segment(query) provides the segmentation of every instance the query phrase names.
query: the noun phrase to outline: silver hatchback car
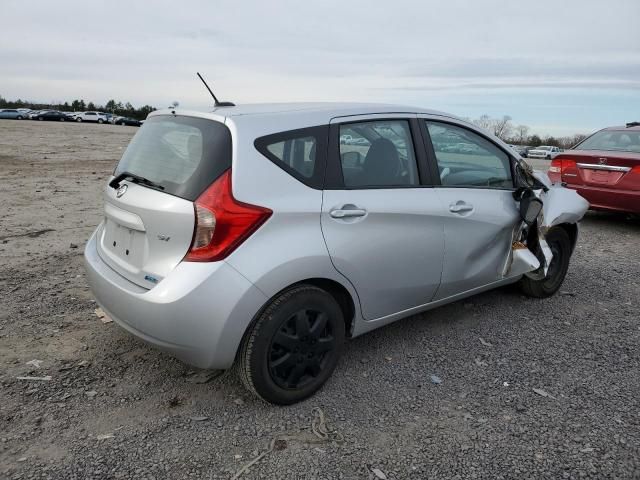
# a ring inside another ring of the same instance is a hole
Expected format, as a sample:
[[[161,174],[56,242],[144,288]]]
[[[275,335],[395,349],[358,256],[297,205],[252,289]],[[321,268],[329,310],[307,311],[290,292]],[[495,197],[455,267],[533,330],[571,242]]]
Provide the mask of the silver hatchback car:
[[[98,303],[122,328],[194,366],[226,370],[235,364],[246,387],[270,403],[289,404],[308,397],[324,384],[335,368],[347,338],[354,337],[404,317],[507,284],[519,282],[526,294],[539,298],[554,294],[563,282],[577,238],[578,224],[589,204],[573,191],[550,183],[546,175],[532,171],[508,145],[463,120],[441,113],[408,107],[353,104],[286,104],[218,107],[210,113],[166,110],[152,113],[127,148],[104,192],[104,219],[86,244],[85,257],[89,282]]]

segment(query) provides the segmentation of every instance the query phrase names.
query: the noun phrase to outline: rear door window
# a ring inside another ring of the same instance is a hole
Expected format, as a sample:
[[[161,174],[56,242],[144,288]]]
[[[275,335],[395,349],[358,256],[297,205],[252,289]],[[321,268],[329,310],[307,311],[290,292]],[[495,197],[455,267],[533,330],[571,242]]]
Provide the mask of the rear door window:
[[[377,120],[357,123],[352,123],[340,125],[339,137],[340,141],[339,150],[344,186],[354,188],[412,186],[419,185],[418,171],[409,122],[405,120]]]
[[[114,175],[127,172],[144,177],[162,186],[164,192],[193,201],[214,181],[226,170],[231,167],[232,155],[232,142],[230,132],[224,124],[210,120],[200,118],[162,115],[149,118],[132,139],[117,167]]]

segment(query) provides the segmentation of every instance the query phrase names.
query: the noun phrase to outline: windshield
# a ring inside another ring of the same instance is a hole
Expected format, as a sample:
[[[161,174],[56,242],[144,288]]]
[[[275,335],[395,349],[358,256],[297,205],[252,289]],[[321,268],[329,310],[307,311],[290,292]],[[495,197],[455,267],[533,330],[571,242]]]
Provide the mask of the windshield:
[[[215,121],[198,118],[163,115],[152,117],[147,120],[133,138],[114,172],[115,177],[123,172],[128,172],[145,178],[163,187],[164,192],[193,201],[217,178],[226,170],[231,167],[231,134],[225,125]]]
[[[585,140],[573,148],[576,150],[592,150],[615,151],[624,151],[640,153],[640,131],[620,130],[606,130],[597,132]]]

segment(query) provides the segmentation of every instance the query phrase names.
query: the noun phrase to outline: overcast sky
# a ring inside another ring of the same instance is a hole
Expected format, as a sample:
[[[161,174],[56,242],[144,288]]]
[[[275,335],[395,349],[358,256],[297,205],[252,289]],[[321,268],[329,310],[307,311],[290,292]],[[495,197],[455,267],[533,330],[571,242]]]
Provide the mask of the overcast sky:
[[[523,1],[497,0],[289,1],[145,1],[0,0],[0,95],[10,99],[18,98],[49,102],[82,98],[103,104],[110,99],[164,107],[176,100],[185,108],[208,109],[212,103],[194,73],[203,73],[220,99],[238,103],[284,101],[369,101],[407,104],[438,109],[466,117],[510,115],[516,124],[528,124],[538,133],[559,135],[583,132],[640,118],[640,0],[551,0]]]

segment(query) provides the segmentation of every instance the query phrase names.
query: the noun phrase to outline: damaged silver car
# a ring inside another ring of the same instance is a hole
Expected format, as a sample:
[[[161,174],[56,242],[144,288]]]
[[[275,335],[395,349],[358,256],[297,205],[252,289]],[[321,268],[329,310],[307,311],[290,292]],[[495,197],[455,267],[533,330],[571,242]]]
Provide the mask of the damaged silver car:
[[[463,120],[442,113],[401,106],[348,104],[293,104],[241,106],[221,104],[209,113],[168,110],[152,113],[131,142],[104,190],[105,218],[86,245],[85,256],[89,282],[99,304],[125,330],[189,363],[202,368],[229,369],[234,363],[248,389],[267,401],[287,405],[312,395],[329,378],[343,350],[346,340],[407,316],[517,281],[527,295],[543,298],[554,294],[563,283],[578,236],[578,224],[589,204],[573,191],[550,183],[546,175],[532,171],[507,144]]]

